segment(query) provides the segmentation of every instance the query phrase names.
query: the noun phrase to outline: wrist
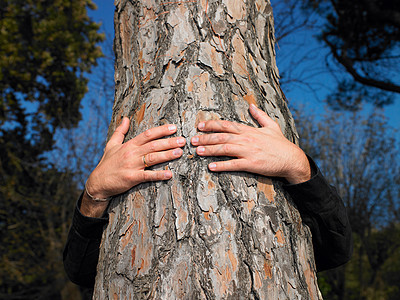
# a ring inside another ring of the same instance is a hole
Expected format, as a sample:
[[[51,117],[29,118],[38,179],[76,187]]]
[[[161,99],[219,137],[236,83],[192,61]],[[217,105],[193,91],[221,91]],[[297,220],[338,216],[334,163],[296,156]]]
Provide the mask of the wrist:
[[[88,178],[85,183],[85,194],[90,198],[95,201],[100,201],[98,202],[106,201],[110,200],[112,195],[106,190],[108,189],[104,187],[104,177],[101,171],[98,171],[98,168],[95,168]]]
[[[109,201],[102,201],[104,202],[95,201],[91,198],[88,195],[86,191],[84,191],[82,198],[80,209],[80,212],[85,216],[89,217],[98,218],[102,217],[104,213],[108,206]]]
[[[100,194],[98,193],[94,193],[94,194],[88,191],[88,185],[86,181],[84,189],[86,196],[87,196],[91,199],[96,202],[105,202],[111,200],[112,197],[111,196],[107,197],[99,196],[101,197],[95,196]],[[100,195],[102,195],[101,192]]]
[[[303,151],[299,148],[298,147],[299,152],[298,153],[300,154],[293,156],[294,158],[293,162],[292,162],[285,178],[290,184],[299,184],[310,180],[312,175],[311,171],[311,167],[307,157]]]

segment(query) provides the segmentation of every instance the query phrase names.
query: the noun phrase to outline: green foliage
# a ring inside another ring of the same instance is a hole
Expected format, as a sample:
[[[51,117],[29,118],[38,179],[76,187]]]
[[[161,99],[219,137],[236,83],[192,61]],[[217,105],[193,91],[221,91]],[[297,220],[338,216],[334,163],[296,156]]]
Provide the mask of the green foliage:
[[[79,110],[80,102],[86,91],[87,80],[85,75],[96,63],[96,59],[102,55],[101,49],[97,44],[103,40],[103,35],[98,33],[99,25],[91,21],[87,14],[86,8],[95,8],[91,0],[43,0],[37,1],[1,0],[0,40],[0,136],[12,128],[19,139],[28,138],[37,148],[42,147],[39,151],[48,150],[51,145],[51,137],[57,127],[64,127],[68,128],[77,124],[81,117]]]
[[[46,161],[45,154],[54,146],[54,134],[58,128],[74,128],[81,118],[80,103],[87,90],[87,75],[103,54],[98,44],[105,38],[98,32],[100,25],[93,22],[87,15],[87,10],[96,8],[91,0],[0,0],[0,261],[0,299],[57,299],[66,281],[62,264],[62,251],[78,190],[74,175],[66,168],[61,170]]]

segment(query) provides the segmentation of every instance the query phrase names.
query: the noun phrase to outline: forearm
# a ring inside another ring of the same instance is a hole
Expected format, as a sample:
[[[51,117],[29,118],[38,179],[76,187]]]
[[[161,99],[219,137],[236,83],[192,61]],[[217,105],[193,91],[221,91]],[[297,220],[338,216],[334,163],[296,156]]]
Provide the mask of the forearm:
[[[108,223],[108,215],[104,214],[101,218],[93,218],[87,217],[81,213],[80,208],[83,201],[83,195],[81,195],[74,212],[73,220],[64,251],[63,255],[64,267],[67,274],[71,281],[79,285],[89,287],[93,286],[96,274],[96,270],[99,254],[99,248],[101,241],[102,234],[104,226]]]
[[[304,222],[311,229],[314,249],[314,253],[318,271],[333,268],[345,263],[350,259],[352,252],[352,233],[346,210],[342,200],[334,188],[328,184],[312,160],[310,158],[311,169],[313,169],[313,176],[309,181],[299,184],[289,184],[284,187],[290,194],[297,206]]]

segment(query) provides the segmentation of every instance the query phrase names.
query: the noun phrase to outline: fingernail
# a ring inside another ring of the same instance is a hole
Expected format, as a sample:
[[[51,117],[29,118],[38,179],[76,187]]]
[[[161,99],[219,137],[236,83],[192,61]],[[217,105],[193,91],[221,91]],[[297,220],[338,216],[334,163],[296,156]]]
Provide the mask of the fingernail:
[[[174,131],[176,130],[176,125],[169,125],[168,127],[169,131],[173,132]]]
[[[164,173],[164,177],[167,179],[171,178],[172,176],[172,172],[170,171],[165,171]]]
[[[209,165],[209,169],[212,170],[216,169],[216,164],[214,163],[210,163]]]
[[[205,126],[205,122],[202,122],[198,124],[198,129],[202,130],[202,128],[203,130]]]
[[[197,148],[197,153],[201,154],[205,152],[205,148],[201,146]]]
[[[174,149],[173,151],[173,155],[176,156],[180,156],[181,155],[183,151],[180,149]]]
[[[183,138],[178,138],[177,142],[179,146],[180,145],[184,145],[185,143],[185,139]]]
[[[253,113],[257,113],[257,108],[254,104],[250,104],[250,109]]]
[[[196,143],[196,145],[199,141],[199,137],[196,136],[192,138],[192,143]]]

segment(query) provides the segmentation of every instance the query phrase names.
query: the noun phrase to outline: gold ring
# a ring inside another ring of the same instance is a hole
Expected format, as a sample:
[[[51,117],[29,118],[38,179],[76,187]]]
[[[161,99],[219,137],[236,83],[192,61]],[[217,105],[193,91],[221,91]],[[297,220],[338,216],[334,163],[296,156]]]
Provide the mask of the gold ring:
[[[145,155],[142,156],[144,157],[142,157],[145,168],[149,167],[149,164],[148,166],[145,159]]]

